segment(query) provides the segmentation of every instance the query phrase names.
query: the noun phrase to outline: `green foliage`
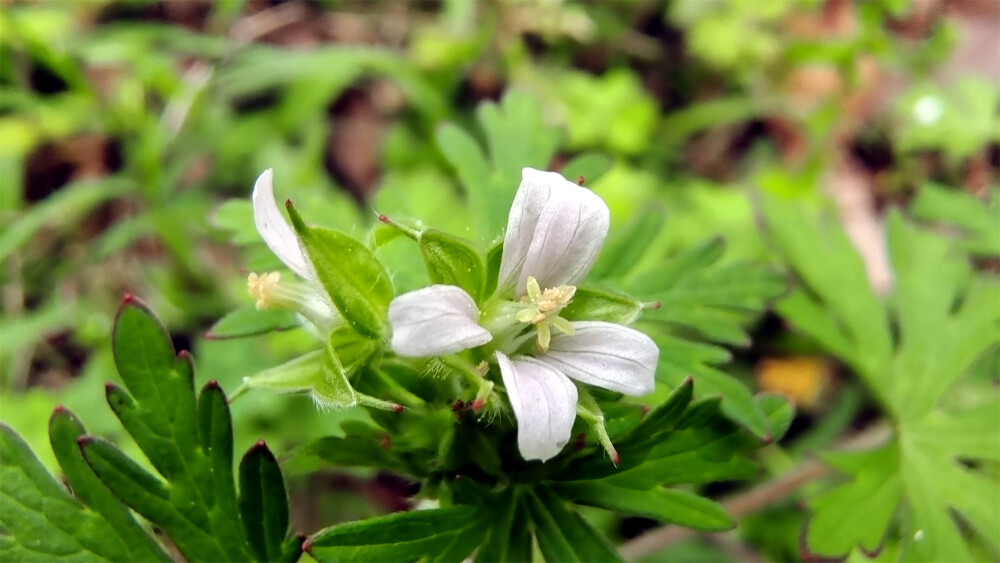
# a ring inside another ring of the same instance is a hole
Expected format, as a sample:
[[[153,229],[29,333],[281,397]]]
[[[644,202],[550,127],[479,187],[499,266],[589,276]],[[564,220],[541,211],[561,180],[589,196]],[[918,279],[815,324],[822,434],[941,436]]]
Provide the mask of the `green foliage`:
[[[911,211],[917,218],[933,222],[938,222],[956,227],[961,230],[961,240],[964,246],[971,254],[985,256],[1000,256],[1000,223],[996,220],[1000,212],[1000,190],[993,188],[986,206],[969,194],[929,183],[920,189],[912,204]]]
[[[161,529],[188,560],[227,560],[294,561],[299,555],[299,538],[286,539],[288,524],[287,496],[279,467],[263,442],[258,443],[240,463],[240,497],[234,485],[232,424],[227,400],[218,384],[211,380],[195,400],[190,355],[176,355],[159,321],[139,302],[128,295],[118,312],[113,338],[114,359],[128,392],[111,383],[107,384],[107,402],[160,476],[156,476],[106,440],[85,435],[83,427],[66,409],[55,409],[48,429],[54,452],[76,497],[69,496],[48,474],[22,440],[7,428],[3,427],[3,552],[11,560],[50,560],[54,557],[100,561],[170,559],[134,519],[126,505]]]
[[[976,273],[946,239],[920,229],[894,212],[888,217],[889,251],[895,276],[894,292],[884,303],[867,288],[863,266],[841,232],[826,221],[816,227],[810,214],[795,206],[769,197],[763,201],[769,232],[803,284],[777,305],[792,324],[850,365],[878,399],[895,426],[893,441],[872,451],[829,457],[828,461],[852,480],[815,498],[811,504],[814,514],[807,537],[808,550],[822,556],[842,556],[855,545],[869,551],[877,550],[898,504],[905,507],[902,550],[907,560],[970,559],[971,554],[962,529],[951,514],[956,513],[994,551],[999,549],[994,531],[1000,526],[1000,483],[977,465],[997,462],[1000,442],[996,421],[1000,413],[1000,396],[984,381],[964,377],[976,359],[999,345],[1000,291],[996,280]],[[956,386],[978,389],[972,397],[953,399]]]

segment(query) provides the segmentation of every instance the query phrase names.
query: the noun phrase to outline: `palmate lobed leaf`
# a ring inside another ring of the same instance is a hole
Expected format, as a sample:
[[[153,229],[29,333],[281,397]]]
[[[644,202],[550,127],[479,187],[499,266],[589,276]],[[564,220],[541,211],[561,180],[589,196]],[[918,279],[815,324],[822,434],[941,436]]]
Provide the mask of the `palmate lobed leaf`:
[[[946,408],[941,401],[979,355],[1000,345],[1000,283],[973,273],[965,257],[939,235],[924,232],[893,212],[888,219],[889,249],[896,282],[892,296],[883,303],[861,282],[864,272],[845,236],[828,223],[819,229],[809,221],[810,214],[775,199],[765,198],[763,208],[772,235],[809,291],[798,289],[777,307],[796,326],[854,368],[894,419],[895,435],[888,444],[868,452],[828,459],[852,480],[814,498],[804,549],[820,557],[842,556],[856,545],[867,551],[878,550],[894,513],[905,506],[901,556],[907,560],[969,560],[967,533],[977,534],[996,554],[1000,553],[996,532],[1000,527],[1000,482],[977,469],[975,461],[1000,458],[1000,401],[995,388],[981,390],[987,394]],[[833,275],[834,280],[824,279],[820,257],[834,256],[833,264],[850,270]],[[890,331],[890,319],[899,324],[896,336]],[[959,525],[952,512],[970,525],[965,529]],[[845,279],[854,279],[853,286],[843,287]]]
[[[0,561],[106,561],[147,560],[170,561],[169,557],[134,519],[129,511],[98,480],[84,462],[77,446],[77,439],[82,433],[82,428],[72,415],[61,409],[55,412],[50,422],[50,437],[61,465],[77,497],[72,496],[50,476],[25,442],[6,425],[0,425],[0,536]]]
[[[170,340],[156,318],[138,301],[128,295],[117,313],[112,343],[116,365],[128,390],[107,384],[108,403],[160,476],[154,475],[126,456],[113,444],[96,438],[80,437],[80,449],[96,476],[122,501],[162,529],[187,560],[237,561],[256,560],[287,560],[297,558],[299,539],[284,540],[287,533],[287,499],[279,467],[262,442],[253,448],[240,466],[241,493],[238,498],[234,484],[232,423],[227,399],[215,381],[209,381],[196,399],[193,386],[193,370],[190,357],[184,353],[175,356]]]

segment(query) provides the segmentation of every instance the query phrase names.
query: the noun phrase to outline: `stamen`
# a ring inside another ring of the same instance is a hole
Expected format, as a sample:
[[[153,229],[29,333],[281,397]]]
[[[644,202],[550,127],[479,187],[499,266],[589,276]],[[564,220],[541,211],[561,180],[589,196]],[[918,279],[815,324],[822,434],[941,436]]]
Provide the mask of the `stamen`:
[[[553,326],[563,334],[572,335],[575,331],[571,323],[567,320],[559,316],[560,311],[570,303],[576,292],[576,287],[567,285],[548,288],[542,290],[537,280],[529,276],[526,282],[526,295],[519,300],[524,304],[522,309],[515,313],[515,319],[520,322],[535,325],[537,333],[537,344],[542,351],[547,350],[551,341],[552,330]]]
[[[258,310],[266,308],[270,304],[272,304],[274,295],[280,281],[280,272],[275,271],[259,275],[256,273],[250,273],[247,280],[247,286],[249,294],[256,299],[256,307]]]

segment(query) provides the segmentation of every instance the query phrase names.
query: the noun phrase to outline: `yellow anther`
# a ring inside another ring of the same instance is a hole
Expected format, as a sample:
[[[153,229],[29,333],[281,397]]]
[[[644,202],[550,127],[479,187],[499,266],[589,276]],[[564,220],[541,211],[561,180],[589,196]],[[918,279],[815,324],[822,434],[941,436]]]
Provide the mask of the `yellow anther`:
[[[526,284],[526,295],[520,298],[525,307],[514,315],[519,322],[536,325],[539,347],[543,350],[547,350],[551,340],[551,331],[553,327],[565,334],[571,334],[575,332],[570,322],[559,316],[560,311],[569,304],[576,292],[576,287],[567,285],[550,288],[542,290],[534,277],[528,277]]]
[[[275,271],[259,275],[256,273],[250,273],[247,279],[247,286],[249,294],[256,299],[256,307],[258,310],[266,308],[270,304],[274,293],[280,281],[280,272]]]

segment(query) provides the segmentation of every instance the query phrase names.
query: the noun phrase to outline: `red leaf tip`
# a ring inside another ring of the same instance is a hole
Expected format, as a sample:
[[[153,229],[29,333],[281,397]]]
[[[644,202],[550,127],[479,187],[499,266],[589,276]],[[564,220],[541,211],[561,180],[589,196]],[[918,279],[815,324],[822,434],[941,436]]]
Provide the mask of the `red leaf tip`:
[[[66,412],[66,408],[63,405],[59,404],[53,409],[53,415],[60,415]]]
[[[125,304],[130,303],[134,300],[134,296],[130,293],[125,293],[121,301]]]
[[[378,219],[380,222],[387,223],[389,220],[386,214],[379,214],[378,217]]]
[[[583,186],[585,182],[585,179],[583,175],[579,175],[576,181],[578,185]]]
[[[477,399],[473,402],[472,407],[475,412],[481,411],[484,405],[484,401],[481,399]]]
[[[311,539],[305,539],[302,544],[301,547],[302,550],[307,552],[311,550],[312,544],[312,543]]]
[[[254,445],[255,448],[265,448],[267,447],[265,441],[262,439],[257,441]]]
[[[78,446],[83,446],[88,443],[94,439],[90,436],[86,435],[80,435],[76,440]]]
[[[290,208],[292,207],[292,203],[290,199],[286,199],[284,204],[286,208]]]
[[[219,388],[219,384],[217,380],[215,379],[211,379],[206,383],[206,387],[210,388],[215,389]]]
[[[774,437],[769,434],[767,435],[766,435],[762,438],[762,442],[766,445],[772,444],[774,441]]]
[[[395,413],[401,413],[404,409],[403,405],[401,405],[397,404],[393,409]]]
[[[186,359],[190,358],[191,354],[188,350],[182,350],[177,353],[178,357],[182,359]]]
[[[105,390],[106,392],[110,392],[115,388],[115,384],[111,381],[107,381],[106,383],[105,381]]]
[[[620,463],[620,456],[617,451],[614,451],[611,456],[612,463],[617,467]]]

